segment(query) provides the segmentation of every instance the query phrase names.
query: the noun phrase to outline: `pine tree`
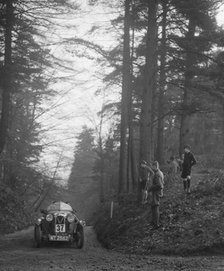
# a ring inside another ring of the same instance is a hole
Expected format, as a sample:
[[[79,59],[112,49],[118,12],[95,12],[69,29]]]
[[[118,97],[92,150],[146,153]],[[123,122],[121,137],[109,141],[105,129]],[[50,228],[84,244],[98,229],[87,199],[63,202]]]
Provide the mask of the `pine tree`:
[[[130,0],[125,0],[125,10],[124,25],[123,60],[122,86],[121,110],[121,122],[120,126],[121,130],[120,135],[120,152],[119,175],[119,194],[122,194],[125,190],[125,184],[130,181],[127,178],[127,167],[128,163],[127,154],[127,137],[128,121],[130,112],[129,107],[130,103],[129,103],[131,92],[130,85],[131,80],[131,76],[130,71],[131,73],[130,52],[130,33],[129,35],[130,29]]]
[[[77,179],[82,178],[88,178],[92,176],[93,172],[92,173],[93,166],[96,156],[94,149],[95,146],[94,141],[93,129],[86,127],[88,126],[83,126],[81,133],[77,136],[77,142],[76,147],[74,153],[74,161],[71,172],[69,180],[69,185],[71,186],[75,183]]]
[[[166,47],[167,41],[167,14],[168,4],[167,0],[163,0],[165,1],[162,1],[162,26],[161,24],[162,31],[162,35],[160,45],[160,58],[159,79],[159,84],[158,111],[158,120],[157,141],[157,153],[156,158],[160,164],[164,164],[164,121],[165,105],[165,101],[166,77],[166,65],[167,45]]]
[[[148,21],[146,39],[146,55],[145,57],[146,61],[144,73],[143,91],[142,98],[141,112],[140,127],[140,160],[149,161],[154,158],[153,147],[152,118],[153,114],[152,110],[153,98],[153,94],[155,90],[156,85],[157,57],[157,24],[156,20],[157,8],[157,4],[158,4],[156,0],[151,0],[153,1],[148,1]]]

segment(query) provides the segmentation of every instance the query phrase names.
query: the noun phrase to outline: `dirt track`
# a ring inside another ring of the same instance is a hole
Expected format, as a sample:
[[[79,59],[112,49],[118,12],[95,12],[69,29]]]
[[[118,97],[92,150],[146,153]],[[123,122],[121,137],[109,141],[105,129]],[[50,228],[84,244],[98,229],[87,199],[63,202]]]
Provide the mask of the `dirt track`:
[[[0,238],[0,271],[15,271],[19,270],[24,271],[32,271],[36,270],[40,271],[51,270],[72,270],[76,271],[85,270],[116,270],[146,270],[151,271],[174,270],[188,270],[192,271],[207,270],[224,270],[224,257],[195,257],[189,258],[157,256],[141,256],[122,254],[104,249],[99,244],[97,241],[92,227],[86,227],[85,232],[86,241],[84,249],[80,250],[69,247],[63,244],[51,244],[45,247],[38,249],[32,247],[32,237],[33,229],[31,228],[5,236]]]

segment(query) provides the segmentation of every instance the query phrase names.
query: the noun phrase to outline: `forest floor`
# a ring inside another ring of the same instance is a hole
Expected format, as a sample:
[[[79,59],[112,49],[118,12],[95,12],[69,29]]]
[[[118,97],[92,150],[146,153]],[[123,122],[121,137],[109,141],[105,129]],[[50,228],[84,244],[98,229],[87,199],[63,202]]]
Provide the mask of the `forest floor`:
[[[61,243],[52,243],[38,249],[32,246],[33,231],[33,227],[7,235],[0,236],[0,271],[58,271],[95,271],[99,270],[106,271],[134,271],[138,270],[145,271],[195,271],[224,270],[224,257],[218,256],[183,257],[179,256],[143,255],[139,255],[128,253],[122,253],[102,248],[96,238],[96,236],[92,227],[87,226],[85,229],[85,237],[86,241],[83,249],[77,249],[69,247],[69,245]]]
[[[167,255],[211,255],[224,254],[224,171],[216,171],[210,173],[196,169],[193,174],[192,183],[192,190],[190,195],[184,194],[182,181],[179,179],[167,182],[163,197],[161,201],[161,228],[154,231],[150,225],[151,219],[151,212],[150,203],[143,206],[137,206],[135,201],[130,200],[119,206],[115,211],[112,219],[109,218],[108,210],[103,213],[98,220],[95,227],[100,241],[105,247],[118,251],[146,255],[154,254]]]

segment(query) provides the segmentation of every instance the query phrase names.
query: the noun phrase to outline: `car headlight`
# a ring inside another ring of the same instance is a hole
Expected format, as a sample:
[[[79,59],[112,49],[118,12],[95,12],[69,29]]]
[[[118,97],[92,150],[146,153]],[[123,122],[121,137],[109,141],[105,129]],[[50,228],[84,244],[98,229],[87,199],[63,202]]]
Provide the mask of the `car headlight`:
[[[41,217],[40,219],[39,217],[36,222],[37,225],[40,225],[42,221]]]
[[[86,222],[84,220],[80,220],[80,224],[84,227],[86,226]]]
[[[53,215],[51,214],[47,214],[46,216],[46,220],[49,222],[53,220]]]
[[[70,213],[67,217],[68,222],[70,223],[74,222],[75,218],[75,216],[71,214]]]

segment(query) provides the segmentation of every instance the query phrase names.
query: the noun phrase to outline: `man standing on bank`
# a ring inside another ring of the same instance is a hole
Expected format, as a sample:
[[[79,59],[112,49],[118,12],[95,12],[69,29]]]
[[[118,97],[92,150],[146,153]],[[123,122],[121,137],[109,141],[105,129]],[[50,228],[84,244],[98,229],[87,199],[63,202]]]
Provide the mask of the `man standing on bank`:
[[[194,156],[191,151],[191,149],[189,145],[185,145],[184,148],[184,154],[182,167],[182,171],[181,178],[183,179],[184,191],[190,194],[191,174],[191,170],[192,166],[196,164],[196,161]]]
[[[151,168],[148,166],[146,161],[142,160],[140,164],[139,177],[139,182],[141,190],[141,198],[142,204],[146,204],[147,203],[148,193],[148,188],[149,178],[151,174],[154,174]]]
[[[149,192],[152,192],[152,201],[151,205],[152,213],[152,225],[154,229],[156,229],[160,227],[159,221],[160,217],[159,207],[160,205],[160,200],[163,195],[164,181],[164,176],[162,172],[159,168],[159,164],[156,160],[152,165],[151,169],[152,169],[154,174],[153,175],[152,186],[149,188]]]

